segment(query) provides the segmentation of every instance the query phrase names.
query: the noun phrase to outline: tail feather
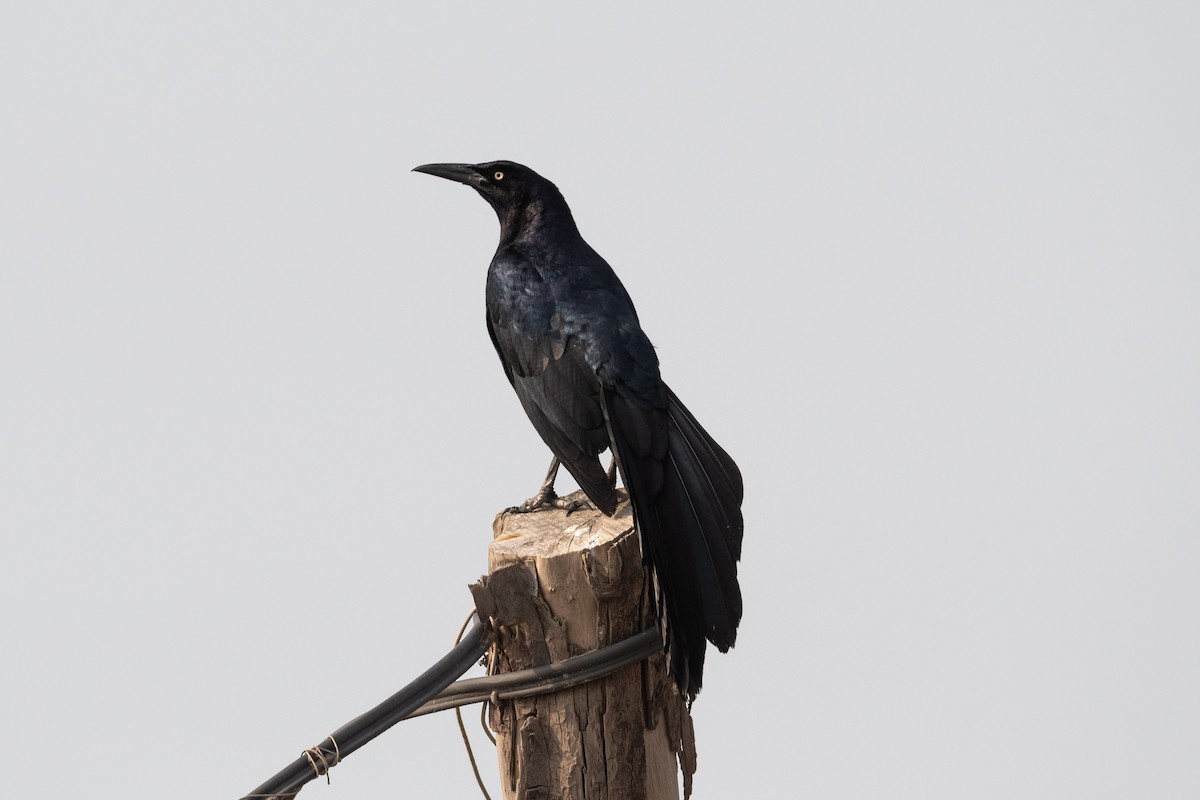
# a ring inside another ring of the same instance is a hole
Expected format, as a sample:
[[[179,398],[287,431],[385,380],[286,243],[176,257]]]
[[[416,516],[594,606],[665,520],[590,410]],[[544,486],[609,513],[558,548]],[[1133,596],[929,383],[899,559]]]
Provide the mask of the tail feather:
[[[734,560],[740,559],[742,532],[742,516],[740,510],[744,493],[741,473],[733,459],[705,431],[673,392],[667,387],[671,418],[687,441],[709,467],[706,472],[714,486],[714,490],[722,493],[722,500],[728,507],[736,509],[736,513],[730,521],[729,539],[734,549]]]
[[[742,608],[735,556],[726,537],[732,523],[728,519],[728,510],[722,506],[703,465],[695,460],[688,444],[672,436],[670,459],[673,468],[669,472],[675,480],[668,480],[664,499],[666,505],[685,515],[692,514],[687,526],[694,533],[699,532],[704,547],[697,547],[698,555],[707,559],[707,567],[712,569],[717,579],[719,596],[714,599],[715,613],[706,616],[706,638],[724,652],[733,645]],[[738,518],[740,534],[740,512]]]
[[[732,563],[740,559],[742,533],[741,496],[740,488],[733,485],[724,466],[715,475],[712,466],[715,457],[707,446],[712,440],[691,420],[690,424],[676,413],[676,408],[683,408],[672,395],[670,422],[672,427],[671,450],[672,457],[679,465],[679,472],[689,479],[688,493],[692,503],[703,505],[705,538],[710,547],[723,548]],[[736,474],[740,485],[740,475],[733,466]],[[732,582],[736,587],[736,574]]]
[[[661,401],[651,407],[613,391],[604,392],[603,402],[611,439],[631,501],[654,586],[653,597],[672,672],[680,688],[692,699],[700,689],[707,638],[723,652],[733,646],[743,609],[736,564],[740,555],[743,525],[740,507],[743,493],[740,472],[731,458],[717,445],[667,387],[662,386]]]

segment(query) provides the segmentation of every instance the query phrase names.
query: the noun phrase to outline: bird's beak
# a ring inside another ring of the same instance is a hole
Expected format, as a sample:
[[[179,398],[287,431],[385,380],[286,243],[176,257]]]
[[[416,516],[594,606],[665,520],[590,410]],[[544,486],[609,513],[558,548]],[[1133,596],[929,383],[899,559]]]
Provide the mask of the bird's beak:
[[[476,185],[482,181],[482,175],[469,164],[455,164],[435,163],[415,167],[413,171],[424,173],[469,185]]]

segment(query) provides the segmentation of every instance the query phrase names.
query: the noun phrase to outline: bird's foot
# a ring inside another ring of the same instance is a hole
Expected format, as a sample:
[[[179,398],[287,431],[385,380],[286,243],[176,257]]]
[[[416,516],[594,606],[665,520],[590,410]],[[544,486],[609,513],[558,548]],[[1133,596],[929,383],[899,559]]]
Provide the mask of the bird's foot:
[[[556,498],[553,502],[553,507],[565,510],[567,516],[577,511],[588,509],[592,507],[588,500],[581,498],[572,499],[566,498]]]
[[[506,513],[528,513],[552,509],[564,509],[568,516],[576,511],[590,508],[589,502],[582,497],[568,498],[559,497],[552,489],[541,491],[536,495],[517,506],[513,506],[506,509]]]

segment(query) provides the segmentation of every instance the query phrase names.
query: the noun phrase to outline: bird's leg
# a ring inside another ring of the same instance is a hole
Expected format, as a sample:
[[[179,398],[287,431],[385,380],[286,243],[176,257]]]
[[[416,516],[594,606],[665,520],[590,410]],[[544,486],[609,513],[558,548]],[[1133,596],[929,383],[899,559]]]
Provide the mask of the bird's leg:
[[[560,460],[555,454],[552,459],[545,478],[537,494],[522,505],[531,509],[540,507],[557,498],[554,486],[560,466]]]
[[[568,501],[557,496],[554,485],[560,465],[560,459],[555,455],[552,460],[546,476],[537,494],[518,506],[510,507],[506,512],[513,513],[525,513],[552,508],[558,508],[565,509],[568,515],[573,512],[588,507],[588,502],[581,500]]]
[[[611,455],[610,465],[606,473],[609,484],[615,488],[617,479],[617,459],[614,451]]]

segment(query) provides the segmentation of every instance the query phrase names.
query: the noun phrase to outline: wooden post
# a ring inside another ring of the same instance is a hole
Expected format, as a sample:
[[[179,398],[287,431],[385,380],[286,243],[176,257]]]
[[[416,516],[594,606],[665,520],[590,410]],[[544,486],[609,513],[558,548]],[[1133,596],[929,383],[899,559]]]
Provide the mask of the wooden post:
[[[490,721],[496,735],[501,782],[505,800],[678,800],[679,773],[682,769],[685,799],[690,794],[695,755],[692,723],[686,705],[666,671],[665,658],[660,654],[588,684],[545,695],[504,701],[492,709]],[[493,671],[506,672],[543,665],[623,640],[651,626],[639,543],[627,501],[611,519],[589,508],[569,514],[557,509],[525,514],[498,514],[489,553],[489,576],[472,588],[481,618],[492,618],[499,635],[493,655]]]

